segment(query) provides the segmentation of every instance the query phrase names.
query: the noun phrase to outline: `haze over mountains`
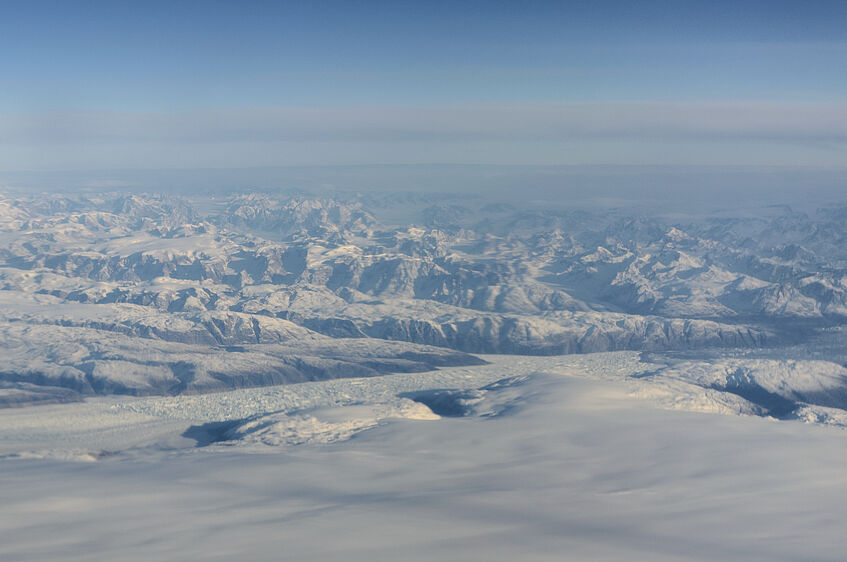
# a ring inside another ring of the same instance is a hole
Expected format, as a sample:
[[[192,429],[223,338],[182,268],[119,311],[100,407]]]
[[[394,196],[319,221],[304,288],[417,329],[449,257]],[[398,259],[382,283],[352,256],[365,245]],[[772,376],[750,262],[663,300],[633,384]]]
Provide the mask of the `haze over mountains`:
[[[762,206],[754,215],[709,217],[668,213],[667,208],[648,215],[614,207],[577,208],[477,201],[468,196],[336,192],[334,197],[293,194],[246,193],[217,198],[186,199],[168,195],[115,193],[75,195],[4,196],[0,201],[0,328],[6,347],[1,375],[3,404],[77,399],[92,394],[178,394],[479,363],[478,353],[545,355],[621,350],[670,351],[749,349],[761,354],[788,341],[829,342],[805,347],[803,354],[838,361],[837,345],[847,314],[847,207],[827,207],[809,215],[786,206]],[[398,217],[411,217],[400,227],[391,223]]]

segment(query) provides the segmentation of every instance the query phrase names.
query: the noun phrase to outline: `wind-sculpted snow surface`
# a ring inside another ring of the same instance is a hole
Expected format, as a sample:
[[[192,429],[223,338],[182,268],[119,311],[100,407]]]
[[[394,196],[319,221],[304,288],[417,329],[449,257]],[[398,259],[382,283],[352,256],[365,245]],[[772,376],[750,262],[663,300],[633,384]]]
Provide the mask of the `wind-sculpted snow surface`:
[[[636,394],[653,399],[671,408],[765,416],[783,419],[802,419],[806,421],[844,425],[843,413],[847,413],[847,369],[838,364],[824,361],[734,359],[683,361],[667,359],[667,366],[635,376],[646,384],[637,390]]]
[[[98,561],[167,559],[418,560],[839,560],[843,555],[845,429],[822,426],[835,408],[823,407],[797,418],[813,423],[773,422],[760,395],[739,396],[758,387],[807,409],[822,391],[843,386],[843,368],[820,362],[732,360],[716,366],[654,353],[644,362],[636,351],[550,357],[486,356],[486,365],[444,368],[440,371],[303,383],[190,396],[156,397],[98,397],[80,403],[0,410],[0,557],[4,560],[49,559]]]
[[[613,353],[546,357],[486,356],[488,363],[472,366],[446,366],[434,372],[394,373],[367,377],[318,381],[204,394],[140,398],[96,397],[81,403],[11,411],[0,414],[0,453],[60,456],[83,450],[97,455],[102,452],[129,451],[156,441],[162,432],[173,432],[175,426],[190,439],[204,446],[221,442],[229,447],[250,442],[265,425],[297,433],[299,437],[263,442],[275,446],[340,440],[392,418],[434,419],[450,415],[431,400],[447,394],[452,405],[466,404],[456,415],[472,414],[474,400],[464,394],[484,393],[484,388],[505,378],[524,377],[541,372],[614,380],[630,380],[659,366],[640,361],[638,352]],[[331,432],[325,425],[346,425],[345,431]],[[40,452],[30,450],[34,443],[47,448]]]
[[[840,325],[847,317],[847,260],[843,209],[832,208],[810,217],[787,208],[763,207],[757,216],[688,217],[680,215],[634,215],[624,209],[581,209],[512,205],[433,197],[399,197],[336,192],[331,196],[251,194],[191,200],[159,195],[111,194],[77,196],[0,197],[0,382],[0,404],[64,401],[76,395],[189,393],[381,372],[417,370],[478,361],[468,353],[547,355],[623,350],[658,351],[718,348],[759,348],[818,337],[818,329]],[[414,216],[412,223],[388,225],[379,217]]]
[[[164,435],[178,433],[195,446],[221,451],[234,448],[254,452],[279,452],[281,447],[342,441],[395,420],[435,420],[458,417],[487,418],[509,415],[529,407],[539,398],[527,383],[540,373],[583,379],[611,385],[616,391],[663,409],[796,420],[819,425],[847,427],[847,371],[839,365],[820,361],[733,359],[717,362],[682,360],[663,354],[650,354],[646,361],[637,351],[545,357],[486,355],[484,365],[443,367],[435,372],[379,374],[367,377],[316,381],[188,396],[133,398],[93,398],[83,404],[48,406],[0,415],[6,433],[0,435],[0,453],[20,457],[45,456],[60,458],[75,454],[121,456],[154,445],[185,448]],[[35,443],[43,449],[32,450]]]

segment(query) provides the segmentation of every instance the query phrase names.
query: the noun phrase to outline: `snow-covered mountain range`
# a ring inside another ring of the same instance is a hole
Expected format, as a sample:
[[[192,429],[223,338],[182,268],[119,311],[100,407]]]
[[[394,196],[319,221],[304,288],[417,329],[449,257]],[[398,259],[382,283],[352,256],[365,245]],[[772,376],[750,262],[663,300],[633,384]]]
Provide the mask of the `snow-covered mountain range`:
[[[0,336],[3,364],[0,368],[0,404],[69,400],[92,394],[180,394],[273,384],[480,363],[473,353],[545,355],[621,350],[676,351],[722,347],[761,349],[790,339],[810,338],[847,320],[847,207],[831,207],[809,216],[786,207],[764,207],[755,214],[702,216],[634,213],[624,208],[559,208],[551,206],[480,203],[467,199],[407,198],[338,192],[332,197],[248,194],[219,199],[129,194],[0,196]],[[401,225],[391,224],[391,216],[415,217]]]

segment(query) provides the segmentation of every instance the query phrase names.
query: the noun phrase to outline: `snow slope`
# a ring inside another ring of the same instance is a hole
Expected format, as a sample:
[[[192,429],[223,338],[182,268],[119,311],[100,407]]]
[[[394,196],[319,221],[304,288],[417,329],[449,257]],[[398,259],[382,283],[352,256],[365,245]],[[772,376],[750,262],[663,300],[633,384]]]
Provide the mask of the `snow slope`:
[[[4,560],[197,560],[682,560],[842,560],[843,521],[847,513],[844,429],[761,417],[669,410],[653,399],[637,399],[638,390],[662,388],[655,371],[672,368],[676,383],[692,365],[643,364],[633,352],[547,358],[501,357],[488,365],[361,379],[349,379],[169,398],[98,398],[82,403],[0,411],[0,442],[5,455],[0,461],[0,557]],[[689,384],[689,392],[704,395],[719,391]],[[833,369],[818,369],[820,381],[832,381]]]

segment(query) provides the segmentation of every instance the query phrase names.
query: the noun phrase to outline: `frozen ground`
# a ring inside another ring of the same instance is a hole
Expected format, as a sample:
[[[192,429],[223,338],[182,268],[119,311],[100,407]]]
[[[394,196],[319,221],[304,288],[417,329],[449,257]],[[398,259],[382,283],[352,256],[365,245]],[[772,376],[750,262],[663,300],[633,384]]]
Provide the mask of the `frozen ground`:
[[[843,560],[843,522],[847,516],[847,434],[837,421],[838,404],[816,404],[843,384],[843,369],[831,363],[735,359],[705,364],[692,361],[642,362],[635,352],[556,357],[486,357],[490,365],[445,368],[435,372],[328,381],[191,396],[159,398],[96,398],[87,402],[0,410],[0,559],[5,560],[519,560]]]

